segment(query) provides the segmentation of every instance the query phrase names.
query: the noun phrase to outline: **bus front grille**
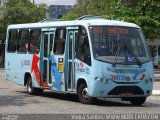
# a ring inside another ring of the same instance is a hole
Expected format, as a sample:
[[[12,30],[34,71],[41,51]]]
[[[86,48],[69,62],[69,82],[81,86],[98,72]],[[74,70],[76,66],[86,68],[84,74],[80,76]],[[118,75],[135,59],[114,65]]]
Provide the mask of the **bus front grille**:
[[[145,93],[143,91],[140,87],[136,86],[118,86],[116,87],[109,92],[108,95],[120,95],[124,93],[130,93],[134,95],[135,94],[136,95],[140,95],[141,93],[141,95]]]

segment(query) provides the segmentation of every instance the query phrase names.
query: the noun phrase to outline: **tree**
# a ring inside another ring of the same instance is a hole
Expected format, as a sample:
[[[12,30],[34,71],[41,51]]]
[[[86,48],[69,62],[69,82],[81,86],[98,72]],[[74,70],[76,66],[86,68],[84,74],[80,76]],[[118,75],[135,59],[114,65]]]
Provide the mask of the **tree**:
[[[112,9],[112,13],[108,15],[106,15],[106,18],[110,18],[115,19],[122,20],[135,23],[139,25],[143,30],[145,34],[146,37],[150,39],[160,38],[160,13],[160,2],[157,0],[142,0],[144,1],[136,0],[114,0],[114,3]]]
[[[34,22],[38,22],[44,19],[46,14],[46,5],[43,4],[38,6],[30,2],[30,0],[7,0],[7,1],[6,5],[2,8],[3,12],[3,16],[4,17],[0,18],[1,23],[0,21],[0,32],[2,32],[2,34],[0,34],[0,38],[4,37],[5,35],[6,29],[8,25],[12,24],[29,23]]]
[[[111,11],[112,1],[110,0],[88,0],[87,9],[87,13],[91,15],[93,15],[102,16],[110,13]]]
[[[84,15],[95,15],[102,16],[108,14],[109,14],[109,13],[111,9],[110,9],[112,5],[112,1],[110,0],[78,0],[76,4],[74,5],[72,10],[67,14],[63,17],[63,19],[68,20],[75,19]]]
[[[79,17],[87,14],[87,10],[86,10],[88,2],[86,1],[88,0],[77,0],[77,3],[73,6],[72,10],[62,17],[62,19],[67,20],[71,20],[75,19]]]
[[[76,4],[70,12],[63,17],[66,21],[67,20],[75,19],[83,15],[89,14],[90,15],[94,15],[103,16],[108,19],[112,19],[121,20],[128,22],[132,22],[135,23],[141,27],[144,32],[146,37],[149,39],[156,39],[160,38],[160,4],[159,0],[111,0],[78,0]]]

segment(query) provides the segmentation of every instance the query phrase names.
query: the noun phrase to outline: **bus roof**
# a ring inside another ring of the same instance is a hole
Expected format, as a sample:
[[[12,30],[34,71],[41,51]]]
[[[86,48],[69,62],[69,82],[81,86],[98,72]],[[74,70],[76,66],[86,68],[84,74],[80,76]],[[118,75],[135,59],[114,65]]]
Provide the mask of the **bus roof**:
[[[34,23],[20,24],[16,24],[10,25],[9,24],[8,29],[18,29],[33,28],[39,28],[43,27],[44,28],[51,27],[66,26],[72,26],[83,25],[87,27],[88,26],[94,26],[98,25],[99,26],[103,25],[110,26],[119,26],[132,27],[139,28],[139,26],[133,23],[124,22],[120,21],[113,20],[99,19],[93,19],[95,20],[91,19],[93,20],[81,20],[65,21],[58,21],[50,22],[38,23]]]

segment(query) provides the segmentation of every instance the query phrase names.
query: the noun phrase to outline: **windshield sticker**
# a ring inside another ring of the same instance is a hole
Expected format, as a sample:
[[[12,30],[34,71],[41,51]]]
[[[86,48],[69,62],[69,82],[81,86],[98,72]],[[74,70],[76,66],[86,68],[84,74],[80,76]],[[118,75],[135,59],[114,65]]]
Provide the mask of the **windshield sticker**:
[[[134,59],[135,58],[131,56],[127,56],[129,57],[127,58],[128,62],[132,62]]]

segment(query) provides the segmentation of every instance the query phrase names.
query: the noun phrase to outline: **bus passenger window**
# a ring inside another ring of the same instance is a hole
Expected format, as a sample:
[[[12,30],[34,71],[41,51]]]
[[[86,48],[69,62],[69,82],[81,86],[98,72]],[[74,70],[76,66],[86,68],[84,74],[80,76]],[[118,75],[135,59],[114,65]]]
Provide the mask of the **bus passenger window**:
[[[8,47],[7,48],[8,52],[15,52],[16,50],[17,42],[17,38],[18,32],[15,30],[11,30],[13,31],[9,31],[9,36],[8,43]]]
[[[44,57],[48,57],[48,35],[46,33],[44,36]]]
[[[70,32],[69,35],[69,59],[72,59],[72,49],[73,51],[72,46],[73,36],[73,32]]]
[[[64,52],[65,47],[66,33],[66,29],[64,28],[60,28],[56,30],[56,33],[54,47],[54,53],[57,54],[63,54]]]
[[[79,59],[83,61],[89,65],[91,65],[91,59],[90,50],[88,37],[85,33],[85,35],[83,34],[79,34],[78,40],[77,51],[76,49],[77,54],[76,55]],[[84,29],[83,30],[84,32]]]
[[[33,30],[31,30],[30,35],[30,47],[29,51],[32,53],[39,53],[40,48],[41,34],[41,30],[37,29]]]
[[[28,52],[29,50],[29,31],[27,30],[23,30],[19,32],[19,43],[18,52]]]

